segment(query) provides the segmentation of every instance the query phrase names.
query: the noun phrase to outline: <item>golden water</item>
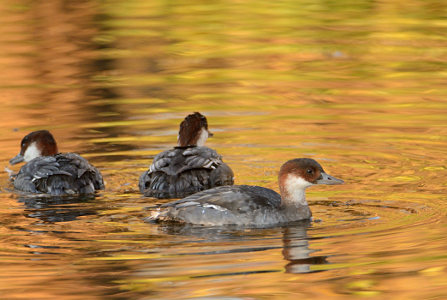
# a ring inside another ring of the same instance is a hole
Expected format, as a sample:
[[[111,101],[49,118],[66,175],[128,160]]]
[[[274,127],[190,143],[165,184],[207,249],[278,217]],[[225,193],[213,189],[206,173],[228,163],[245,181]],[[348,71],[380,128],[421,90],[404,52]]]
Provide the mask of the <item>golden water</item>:
[[[12,192],[6,173],[0,176],[0,264],[0,297],[6,299],[142,299],[176,298],[291,299],[305,298],[338,299],[365,297],[381,299],[447,299],[447,220],[446,216],[447,76],[447,5],[437,1],[194,1],[48,1],[0,1],[0,112],[0,165],[5,166],[18,151],[21,138],[32,129],[50,129],[58,141],[60,150],[79,152],[102,170],[108,188],[95,199],[71,199],[63,203],[24,198]],[[175,144],[179,121],[194,110],[205,114],[215,135],[207,144],[218,151],[235,172],[237,184],[256,184],[277,190],[276,175],[280,164],[293,157],[312,157],[321,162],[327,172],[346,181],[346,185],[313,187],[307,191],[315,222],[280,228],[258,229],[167,227],[142,222],[158,200],[141,197],[137,187],[138,175],[147,168],[155,154]]]

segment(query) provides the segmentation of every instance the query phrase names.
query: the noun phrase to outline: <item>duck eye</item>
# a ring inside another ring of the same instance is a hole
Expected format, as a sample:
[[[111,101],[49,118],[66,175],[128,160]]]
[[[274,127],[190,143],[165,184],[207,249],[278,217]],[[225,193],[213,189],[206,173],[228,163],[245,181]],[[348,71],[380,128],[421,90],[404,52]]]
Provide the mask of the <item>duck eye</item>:
[[[307,169],[307,173],[310,174],[314,173],[313,172],[313,170],[311,169]]]

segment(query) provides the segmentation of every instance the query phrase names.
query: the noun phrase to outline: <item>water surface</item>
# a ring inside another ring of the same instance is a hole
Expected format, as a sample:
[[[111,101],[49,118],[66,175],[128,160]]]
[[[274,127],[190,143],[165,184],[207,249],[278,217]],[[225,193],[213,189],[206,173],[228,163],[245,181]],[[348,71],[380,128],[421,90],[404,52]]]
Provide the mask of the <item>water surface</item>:
[[[11,191],[6,172],[0,176],[0,260],[3,270],[0,280],[0,295],[4,298],[27,299],[120,299],[183,298],[289,299],[306,298],[339,299],[363,297],[382,299],[438,299],[447,298],[446,207],[447,76],[446,5],[435,1],[392,2],[362,1],[136,1],[90,1],[0,2],[0,93],[1,97],[0,164],[7,167],[9,159],[17,154],[21,138],[31,130],[50,129],[56,137],[61,151],[76,151],[89,159],[104,175],[107,188],[95,198],[49,199],[23,197]],[[154,155],[175,145],[179,122],[193,110],[204,113],[215,136],[208,142],[234,170],[237,184],[256,184],[277,190],[276,174],[282,162],[295,157],[316,158],[330,174],[345,180],[346,185],[311,187],[307,193],[315,222],[262,229],[179,227],[149,224],[142,221],[161,200],[141,197],[137,185],[139,174],[146,170]]]

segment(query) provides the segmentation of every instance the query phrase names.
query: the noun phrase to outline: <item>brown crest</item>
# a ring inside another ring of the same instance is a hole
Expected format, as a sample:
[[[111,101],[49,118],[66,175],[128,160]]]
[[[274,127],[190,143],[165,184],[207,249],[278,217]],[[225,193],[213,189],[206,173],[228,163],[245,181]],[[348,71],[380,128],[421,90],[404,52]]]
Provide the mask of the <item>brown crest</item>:
[[[207,118],[198,112],[194,113],[189,115],[181,122],[179,131],[178,142],[178,146],[183,147],[194,145],[196,145],[199,138],[202,129],[208,130]]]

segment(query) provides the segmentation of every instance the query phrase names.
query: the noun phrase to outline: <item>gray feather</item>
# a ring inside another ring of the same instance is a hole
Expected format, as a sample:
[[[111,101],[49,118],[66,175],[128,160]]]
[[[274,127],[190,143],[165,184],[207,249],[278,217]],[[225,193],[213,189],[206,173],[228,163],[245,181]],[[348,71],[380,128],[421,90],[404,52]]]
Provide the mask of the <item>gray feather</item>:
[[[26,164],[22,167],[14,181],[14,187],[19,190],[36,193],[45,193],[54,195],[90,194],[100,189],[104,189],[104,184],[102,176],[100,172],[86,160],[76,153],[65,153],[52,156],[37,157]]]
[[[257,186],[235,185],[237,186],[222,186],[200,192],[179,200],[161,205],[159,213],[150,218],[151,221],[174,221],[194,224],[211,225],[225,225],[234,224],[238,225],[263,226],[301,220],[310,218],[311,214],[310,210],[307,205],[298,206],[291,208],[284,209],[281,205],[281,196],[272,190]]]
[[[234,182],[233,173],[229,166],[224,163],[221,156],[215,151],[207,147],[200,147],[192,146],[190,147],[178,147],[162,152],[155,157],[148,171],[144,172],[140,177],[139,182],[139,189],[146,196],[161,198],[177,198],[182,197],[207,189],[218,186],[227,185],[232,185]]]

